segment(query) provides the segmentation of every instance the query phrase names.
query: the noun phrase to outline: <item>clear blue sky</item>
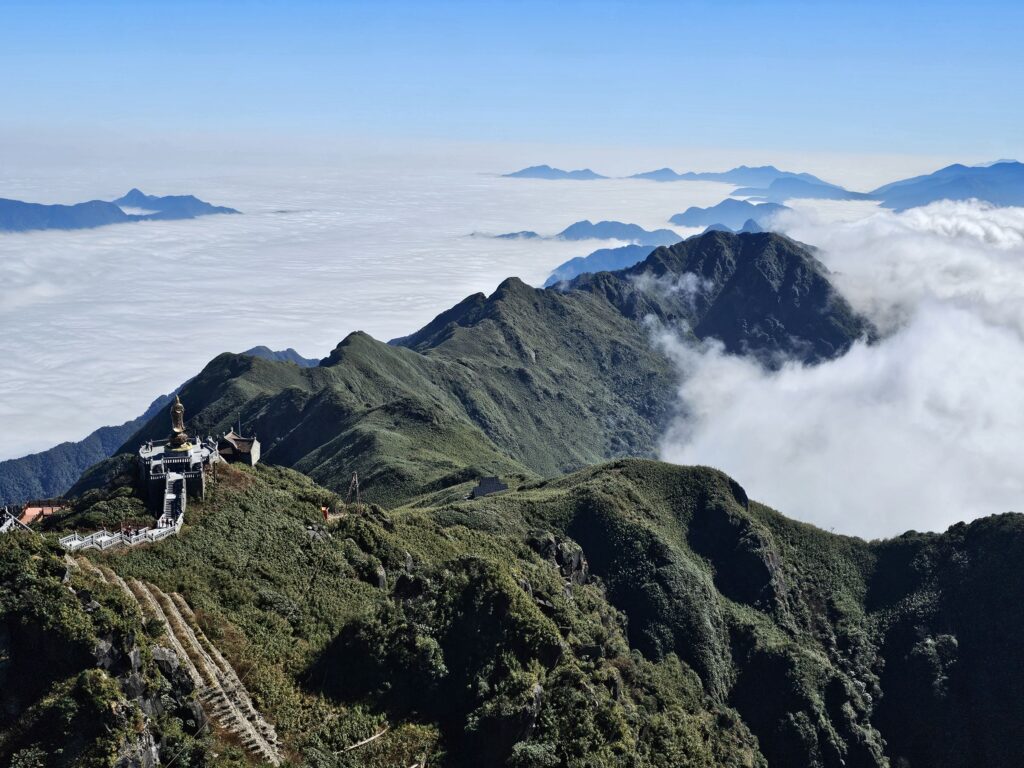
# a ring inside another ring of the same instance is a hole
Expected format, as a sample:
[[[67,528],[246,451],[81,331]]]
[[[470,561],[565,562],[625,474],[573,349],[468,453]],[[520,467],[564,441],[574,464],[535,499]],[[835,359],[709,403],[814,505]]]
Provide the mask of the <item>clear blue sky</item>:
[[[415,139],[744,147],[853,152],[1024,154],[1024,98],[1024,7],[1014,2],[555,2],[217,2],[63,2],[4,0],[0,5],[0,65],[5,74],[0,125],[20,129],[115,125],[132,131],[170,133],[181,130]]]

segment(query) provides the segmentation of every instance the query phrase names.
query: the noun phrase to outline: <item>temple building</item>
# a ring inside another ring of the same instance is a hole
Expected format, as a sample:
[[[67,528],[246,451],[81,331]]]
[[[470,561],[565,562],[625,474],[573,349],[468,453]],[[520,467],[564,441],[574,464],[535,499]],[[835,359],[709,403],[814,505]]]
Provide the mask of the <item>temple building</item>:
[[[41,500],[28,502],[22,506],[21,513],[18,519],[24,525],[29,526],[46,518],[56,514],[64,509],[65,505],[59,500]]]
[[[204,440],[189,438],[184,427],[184,407],[177,396],[170,409],[171,421],[171,432],[167,439],[147,442],[140,446],[138,454],[142,484],[149,504],[159,515],[157,527],[179,527],[185,510],[188,497],[204,498],[208,473],[214,463],[220,460],[217,443],[210,438]]]
[[[249,437],[244,437],[240,434],[241,428],[237,434],[233,428],[229,432],[223,435],[218,444],[218,450],[221,458],[232,463],[243,463],[254,467],[260,461],[260,442],[255,436]]]

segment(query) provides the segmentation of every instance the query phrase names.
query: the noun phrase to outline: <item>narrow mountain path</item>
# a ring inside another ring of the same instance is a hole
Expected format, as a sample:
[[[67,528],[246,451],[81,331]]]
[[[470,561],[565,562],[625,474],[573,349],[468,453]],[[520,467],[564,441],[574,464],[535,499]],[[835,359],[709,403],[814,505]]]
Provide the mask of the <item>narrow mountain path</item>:
[[[234,702],[245,716],[270,744],[278,744],[277,734],[273,726],[264,719],[255,706],[247,690],[234,669],[217,648],[200,630],[195,636],[201,642],[216,666],[226,689],[232,692]],[[192,627],[198,628],[198,623],[191,608],[181,595],[175,592],[170,595],[170,599],[182,615]]]
[[[199,626],[194,613],[182,596],[176,593],[168,595],[154,585],[134,579],[127,582],[107,567],[96,565],[83,556],[73,560],[68,556],[68,562],[120,589],[137,604],[145,617],[158,620],[165,628],[168,641],[195,686],[197,697],[208,717],[229,733],[234,734],[249,753],[263,762],[278,766],[281,762],[278,738],[275,729],[258,711],[242,681],[233,668]]]

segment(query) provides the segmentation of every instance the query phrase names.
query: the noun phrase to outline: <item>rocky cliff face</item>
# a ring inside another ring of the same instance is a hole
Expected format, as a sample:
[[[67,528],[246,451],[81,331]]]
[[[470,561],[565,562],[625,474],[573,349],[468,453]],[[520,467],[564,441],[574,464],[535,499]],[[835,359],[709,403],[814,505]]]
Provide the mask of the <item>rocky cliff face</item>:
[[[168,653],[116,591],[72,566],[40,538],[29,533],[0,537],[0,763],[7,765],[79,766],[92,765],[119,768],[155,768],[180,749],[184,755],[205,750],[199,732],[205,720],[192,694],[192,683],[167,662]]]
[[[867,320],[856,313],[830,283],[827,270],[806,247],[774,233],[738,234],[711,232],[670,247],[654,250],[646,260],[621,272],[579,276],[569,288],[599,293],[626,315],[638,319],[651,316],[670,326],[682,323],[699,339],[719,339],[730,353],[755,356],[770,367],[791,358],[812,364],[841,355],[858,339],[873,339],[877,332]]]

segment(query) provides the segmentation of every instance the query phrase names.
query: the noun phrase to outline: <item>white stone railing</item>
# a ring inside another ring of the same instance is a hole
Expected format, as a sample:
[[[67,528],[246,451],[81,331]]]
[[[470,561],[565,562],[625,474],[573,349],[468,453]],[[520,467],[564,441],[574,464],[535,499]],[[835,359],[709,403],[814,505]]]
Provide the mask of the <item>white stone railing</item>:
[[[104,550],[120,546],[134,546],[146,543],[153,543],[178,533],[183,522],[183,514],[173,526],[140,529],[133,534],[128,534],[120,532],[115,533],[103,529],[84,536],[74,533],[59,539],[60,546],[69,551],[76,551],[89,548]]]
[[[10,531],[21,530],[32,530],[23,523],[5,507],[0,512],[0,533],[6,533]]]

